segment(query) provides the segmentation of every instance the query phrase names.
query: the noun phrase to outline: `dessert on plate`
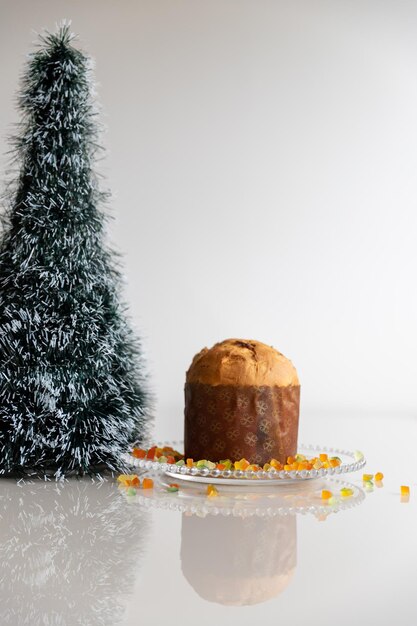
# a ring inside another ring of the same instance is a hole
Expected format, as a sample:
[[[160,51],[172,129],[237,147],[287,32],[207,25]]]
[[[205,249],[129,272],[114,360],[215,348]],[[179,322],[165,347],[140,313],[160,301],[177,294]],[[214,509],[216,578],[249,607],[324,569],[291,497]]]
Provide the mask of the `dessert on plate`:
[[[253,463],[261,465],[274,458],[283,463],[297,452],[299,414],[300,386],[296,370],[289,359],[272,347],[255,340],[227,339],[209,349],[205,348],[195,355],[186,374],[185,392],[184,437],[185,458],[217,460],[226,459],[236,460],[244,458]]]

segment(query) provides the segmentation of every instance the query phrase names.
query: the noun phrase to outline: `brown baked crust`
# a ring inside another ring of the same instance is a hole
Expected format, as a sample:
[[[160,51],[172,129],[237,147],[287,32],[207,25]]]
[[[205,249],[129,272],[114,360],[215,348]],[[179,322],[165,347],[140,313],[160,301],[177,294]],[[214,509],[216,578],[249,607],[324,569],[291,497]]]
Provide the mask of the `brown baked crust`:
[[[232,338],[218,343],[209,349],[205,348],[196,354],[186,374],[186,382],[212,385],[267,386],[277,386],[281,387],[298,386],[299,382],[296,370],[289,359],[272,347],[258,341]]]

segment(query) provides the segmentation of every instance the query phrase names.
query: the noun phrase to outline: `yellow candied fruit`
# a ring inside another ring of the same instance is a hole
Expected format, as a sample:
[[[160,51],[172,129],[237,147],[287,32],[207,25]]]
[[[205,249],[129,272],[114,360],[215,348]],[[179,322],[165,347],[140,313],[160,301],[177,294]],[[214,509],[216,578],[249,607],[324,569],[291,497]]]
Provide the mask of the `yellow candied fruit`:
[[[383,480],[384,476],[383,473],[379,472],[378,471],[375,475],[375,481],[379,482]]]
[[[321,498],[324,500],[329,500],[332,496],[333,495],[331,491],[329,490],[322,490],[321,494]]]
[[[371,481],[373,478],[374,477],[373,474],[363,474],[363,481],[366,482]]]
[[[208,497],[214,497],[218,496],[218,491],[214,485],[209,484],[207,487],[206,493]]]
[[[122,474],[118,476],[117,481],[122,485],[125,487],[139,487],[140,485],[140,480],[136,474],[130,475]]]
[[[340,489],[340,495],[343,497],[351,497],[353,494],[354,493],[352,489],[350,488],[345,487]]]
[[[403,485],[400,488],[401,497],[402,496],[408,496],[410,494],[410,490],[409,486]]]
[[[260,470],[261,469],[258,465],[254,464],[252,464],[247,467],[247,471],[252,471],[256,472]]]
[[[248,467],[249,465],[249,461],[246,460],[248,459],[243,458],[239,461],[236,461],[234,465],[236,471],[237,470],[241,470],[245,471]]]

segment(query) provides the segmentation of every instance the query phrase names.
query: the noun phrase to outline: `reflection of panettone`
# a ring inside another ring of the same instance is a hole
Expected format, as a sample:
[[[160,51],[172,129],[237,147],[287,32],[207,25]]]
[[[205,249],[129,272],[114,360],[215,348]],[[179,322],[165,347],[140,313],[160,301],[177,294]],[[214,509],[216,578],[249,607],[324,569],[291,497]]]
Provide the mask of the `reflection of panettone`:
[[[204,518],[182,515],[181,559],[183,575],[199,595],[204,599],[224,605],[248,605],[260,603],[276,597],[288,586],[296,567],[296,516],[285,516],[268,519],[254,516],[246,518],[230,516],[208,516]]]
[[[253,340],[229,339],[215,345],[210,349],[205,348],[195,356],[186,375],[185,394],[185,423],[184,432],[185,456],[196,460],[203,459],[216,460],[228,458],[235,461],[245,456],[250,462],[263,464],[273,458],[285,463],[287,456],[296,454],[297,445],[300,389],[297,373],[291,362],[274,348]]]

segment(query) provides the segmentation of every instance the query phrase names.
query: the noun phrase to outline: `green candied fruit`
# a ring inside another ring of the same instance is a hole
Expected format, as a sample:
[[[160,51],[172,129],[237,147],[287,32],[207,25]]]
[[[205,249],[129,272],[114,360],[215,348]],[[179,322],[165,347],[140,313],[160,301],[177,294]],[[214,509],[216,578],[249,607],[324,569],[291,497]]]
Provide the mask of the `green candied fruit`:
[[[306,460],[306,456],[301,454],[296,454],[295,458],[294,456],[296,462],[298,462],[298,463]]]
[[[364,454],[361,451],[357,450],[354,453],[354,457],[356,461],[359,461],[363,459],[364,458]]]
[[[166,488],[167,492],[178,492],[178,487],[170,486]]]
[[[136,495],[136,489],[132,487],[129,487],[127,490],[127,494],[128,496],[132,496]]]
[[[214,469],[216,468],[216,464],[213,462],[207,461],[206,463],[206,467],[209,469]]]
[[[159,463],[167,463],[167,457],[165,456],[160,456],[158,460]]]
[[[181,459],[175,463],[178,466],[183,466],[185,463],[186,462],[182,459]]]
[[[206,460],[199,460],[198,462],[197,460],[196,467],[199,468],[206,468],[208,463],[208,461]]]
[[[220,460],[219,463],[225,465],[225,469],[226,469],[230,470],[232,466],[232,463],[230,459],[225,459],[227,460]]]

